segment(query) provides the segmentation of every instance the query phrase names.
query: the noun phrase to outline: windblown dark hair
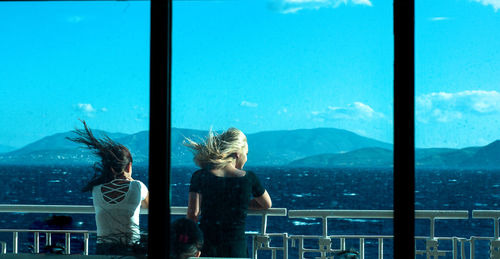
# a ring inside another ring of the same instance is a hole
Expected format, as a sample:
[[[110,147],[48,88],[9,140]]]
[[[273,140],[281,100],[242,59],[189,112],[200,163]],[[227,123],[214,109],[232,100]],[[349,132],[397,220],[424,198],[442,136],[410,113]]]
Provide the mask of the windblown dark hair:
[[[84,120],[82,120],[85,129],[75,129],[73,132],[79,136],[74,138],[67,137],[66,139],[74,142],[83,144],[88,148],[96,155],[100,158],[100,161],[94,164],[94,168],[95,174],[87,184],[82,188],[82,192],[92,191],[92,188],[97,185],[106,183],[118,178],[122,178],[123,172],[129,163],[132,163],[132,157],[129,149],[122,145],[113,141],[112,139],[105,135],[102,139],[96,138]]]
[[[186,218],[180,218],[172,223],[171,227],[170,240],[171,245],[170,250],[170,259],[182,259],[190,257],[194,257],[198,251],[201,251],[203,244],[203,233],[194,221]]]

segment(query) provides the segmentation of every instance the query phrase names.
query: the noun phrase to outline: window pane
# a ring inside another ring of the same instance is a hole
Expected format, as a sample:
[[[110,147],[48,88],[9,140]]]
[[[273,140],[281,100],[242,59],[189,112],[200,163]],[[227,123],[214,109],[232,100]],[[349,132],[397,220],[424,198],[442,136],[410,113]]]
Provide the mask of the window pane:
[[[475,219],[473,210],[498,210],[497,189],[499,185],[498,172],[500,165],[498,140],[500,136],[500,105],[499,81],[500,53],[498,44],[500,37],[496,29],[500,24],[500,17],[497,10],[500,6],[494,1],[447,1],[416,1],[416,89],[415,93],[416,131],[416,209],[435,210],[463,210],[469,212],[469,219],[443,221],[436,225],[436,234],[440,237],[452,237],[469,238],[473,236],[493,236],[493,219]],[[487,258],[489,249],[489,240],[475,242],[475,254],[477,258]],[[429,235],[428,221],[416,220],[416,235]],[[451,248],[451,241],[445,240],[439,243],[439,249]],[[469,254],[470,244],[465,244],[465,251]],[[423,242],[421,248],[425,249]]]
[[[92,166],[97,160],[90,152],[65,138],[73,135],[69,132],[84,125],[78,119],[85,120],[98,137],[105,133],[114,140],[129,148],[133,157],[133,178],[147,183],[149,111],[149,2],[1,2],[0,7],[0,50],[0,111],[0,173],[4,183],[0,198],[5,204],[64,205],[92,205],[91,192],[82,193],[81,189],[94,174]],[[55,228],[48,220],[49,214],[37,214],[29,213],[17,215],[2,212],[0,219],[4,228],[34,229],[41,228]],[[71,225],[62,228],[96,230],[94,215],[71,214],[72,220]],[[33,242],[33,233],[30,237],[20,235],[19,252],[28,252],[26,242]],[[7,246],[9,254],[12,247],[12,233],[2,233],[0,240],[9,241]],[[72,253],[82,253],[82,237],[78,236],[78,242],[72,244]],[[90,253],[94,254],[95,234],[91,234]],[[147,217],[141,217],[141,229],[147,229]],[[54,245],[62,240],[58,237],[53,236]]]
[[[369,1],[348,1],[336,4],[329,1],[305,3],[285,1],[175,1],[173,12],[172,87],[172,206],[187,206],[191,175],[197,170],[191,152],[182,144],[184,137],[205,137],[209,129],[220,132],[232,126],[241,129],[248,138],[248,159],[244,169],[253,171],[270,194],[275,208],[286,208],[290,210],[321,209],[337,210],[392,210],[393,68],[392,3],[373,3]],[[349,219],[328,219],[329,234],[392,234],[392,220],[382,219],[357,220]],[[269,217],[268,233],[287,232],[291,235],[322,235],[321,219]],[[260,217],[248,217],[246,231],[260,230]],[[367,259],[377,255],[377,240],[371,240],[366,245]],[[391,239],[385,241],[385,254],[392,254]],[[359,239],[346,244],[359,250]],[[339,250],[339,239],[333,239],[332,248]],[[290,248],[290,257],[297,257],[297,248]],[[311,246],[318,248],[317,241]],[[311,253],[305,256],[319,256]]]

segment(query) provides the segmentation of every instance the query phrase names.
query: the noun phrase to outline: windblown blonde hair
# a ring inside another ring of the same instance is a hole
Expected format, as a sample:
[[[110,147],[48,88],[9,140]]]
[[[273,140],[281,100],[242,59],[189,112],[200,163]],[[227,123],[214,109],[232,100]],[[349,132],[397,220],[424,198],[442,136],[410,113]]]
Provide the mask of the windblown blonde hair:
[[[235,160],[234,154],[241,152],[247,143],[247,139],[243,132],[235,128],[230,128],[221,134],[218,134],[210,130],[206,139],[199,143],[185,137],[184,145],[192,149],[194,154],[194,161],[199,167],[207,169],[221,169],[225,167]]]

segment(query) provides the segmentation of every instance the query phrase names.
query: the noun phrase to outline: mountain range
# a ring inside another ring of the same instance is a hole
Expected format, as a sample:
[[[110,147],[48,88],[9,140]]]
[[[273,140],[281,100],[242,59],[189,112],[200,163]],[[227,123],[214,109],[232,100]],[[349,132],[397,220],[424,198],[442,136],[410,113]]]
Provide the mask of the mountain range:
[[[304,167],[392,167],[393,156],[392,144],[361,136],[346,130],[331,128],[318,128],[312,129],[269,131],[247,134],[249,149],[247,166],[281,166]],[[0,164],[88,164],[96,161],[94,155],[87,149],[65,138],[76,136],[72,131],[48,136],[18,149],[8,152],[0,153]],[[415,166],[423,168],[500,168],[500,139],[488,145],[481,147],[472,147],[460,149],[444,148],[437,148],[415,149]],[[207,135],[209,131],[177,128],[171,128],[171,158],[172,166],[195,166],[192,160],[193,155],[189,149],[182,144],[186,136],[198,142]],[[117,142],[124,144],[131,150],[135,164],[147,164],[148,160],[149,131],[144,131],[133,134],[111,133],[98,130],[93,130],[96,136],[108,136]]]

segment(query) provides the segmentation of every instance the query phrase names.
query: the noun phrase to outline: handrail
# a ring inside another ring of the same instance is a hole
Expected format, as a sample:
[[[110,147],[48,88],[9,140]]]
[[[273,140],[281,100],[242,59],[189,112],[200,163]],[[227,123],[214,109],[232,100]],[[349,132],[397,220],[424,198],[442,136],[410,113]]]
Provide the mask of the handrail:
[[[472,217],[475,218],[500,218],[500,210],[473,210],[472,213]]]
[[[306,217],[313,218],[322,218],[323,228],[323,236],[327,237],[327,218],[373,218],[382,219],[393,218],[393,210],[291,210],[287,213],[289,218],[302,218]],[[465,210],[415,210],[415,219],[430,219],[430,237],[435,238],[435,219],[469,219],[469,212]],[[498,235],[498,228],[496,228],[496,232]],[[500,210],[499,213],[497,217],[500,217]],[[498,226],[498,219],[496,223]]]
[[[96,209],[91,205],[42,205],[20,204],[0,204],[0,213],[57,213],[80,214],[94,214]],[[141,208],[140,214],[148,214],[148,209]]]
[[[441,210],[416,210],[415,213],[415,219],[429,219],[430,221],[430,238],[433,239],[435,238],[435,219],[468,219],[469,217],[469,212],[465,210],[449,210],[445,211]]]
[[[287,216],[287,209],[285,208],[269,208],[271,209],[261,210],[249,210],[248,213],[249,216],[260,216],[264,215],[271,216]],[[186,215],[187,213],[187,207],[172,206],[170,209],[172,215]]]
[[[321,217],[332,218],[393,218],[393,210],[289,210],[288,215],[291,218],[314,217],[319,218]],[[422,219],[468,219],[469,212],[466,210],[415,210],[415,218]],[[500,209],[496,215],[500,216]]]
[[[499,224],[500,214],[500,210],[473,210],[472,213],[472,218],[480,218],[493,219],[494,221],[494,238],[497,239],[499,238]]]
[[[420,219],[468,219],[469,217],[469,211],[465,210],[415,210],[415,218]]]
[[[289,210],[288,215],[289,218],[302,218],[306,217],[315,218],[393,218],[393,210]]]
[[[94,214],[96,209],[91,205],[42,205],[20,204],[0,204],[0,213],[57,213],[80,214]],[[254,216],[287,216],[287,208],[271,208],[264,210],[249,210],[247,215]],[[175,207],[171,207],[171,215],[187,215],[187,207],[177,207],[173,206]],[[148,215],[148,209],[141,208],[140,214],[144,215]]]

